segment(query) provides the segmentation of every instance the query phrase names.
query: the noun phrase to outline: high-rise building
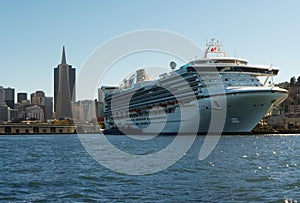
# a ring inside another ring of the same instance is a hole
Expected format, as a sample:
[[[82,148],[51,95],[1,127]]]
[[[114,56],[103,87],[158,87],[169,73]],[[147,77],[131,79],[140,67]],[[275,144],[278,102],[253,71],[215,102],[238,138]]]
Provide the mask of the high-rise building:
[[[93,100],[81,100],[83,101],[79,101],[75,102],[72,106],[73,110],[73,118],[75,122],[90,122],[94,120],[96,120],[96,116],[95,101]]]
[[[75,122],[79,122],[80,120],[80,101],[76,101],[78,102],[74,102],[72,105],[72,111],[73,121]]]
[[[5,90],[1,85],[0,88],[0,103],[5,101]]]
[[[8,111],[9,109],[7,105],[3,102],[1,103],[0,101],[0,122],[7,121],[8,119]]]
[[[15,97],[15,89],[8,87],[9,88],[5,88],[5,103],[8,104],[6,105],[12,109],[14,109]]]
[[[46,100],[45,93],[42,91],[36,91],[36,92],[31,94],[30,96],[31,100],[31,105],[36,105],[42,109],[43,111],[43,118],[45,118],[46,111],[45,98]],[[40,116],[39,119],[41,118]]]
[[[27,93],[17,93],[17,101],[18,103],[22,103],[23,100],[27,100]]]
[[[53,117],[53,97],[46,97],[45,100],[45,119],[52,119]]]
[[[36,91],[36,92],[31,94],[31,104],[35,104],[41,106],[45,106],[45,93],[42,91]]]
[[[72,110],[71,103],[76,101],[75,90],[75,84],[76,72],[75,68],[72,68],[72,66],[67,64],[66,59],[65,52],[65,48],[63,47],[61,64],[60,64],[55,68],[54,69],[54,105],[55,117],[56,119],[63,118],[72,118]]]
[[[103,95],[104,93],[102,89],[100,88],[98,88],[98,100],[99,102],[103,102],[104,100],[104,96]]]
[[[98,88],[98,100],[99,101],[95,100],[96,110],[96,116],[99,117],[103,117],[104,113],[104,90],[100,88]]]
[[[89,122],[93,120],[94,119],[96,119],[95,102],[94,100],[82,100],[84,101],[80,101],[79,116],[80,121],[87,121]]]
[[[30,106],[31,106],[30,103],[30,101],[28,100],[22,100],[22,103],[16,103],[15,105],[15,109],[18,110],[18,117],[21,119],[26,119],[27,117],[27,112],[26,108]]]

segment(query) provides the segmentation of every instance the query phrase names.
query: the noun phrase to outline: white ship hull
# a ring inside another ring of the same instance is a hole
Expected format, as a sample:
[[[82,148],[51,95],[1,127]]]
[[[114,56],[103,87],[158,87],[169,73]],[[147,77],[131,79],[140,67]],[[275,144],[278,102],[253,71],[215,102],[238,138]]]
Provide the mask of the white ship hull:
[[[176,134],[179,132],[183,134],[192,134],[190,133],[206,134],[209,130],[210,125],[215,121],[218,126],[223,124],[222,133],[249,133],[266,114],[268,112],[276,105],[280,104],[287,96],[287,92],[281,89],[260,87],[261,88],[256,88],[248,89],[242,88],[226,92],[226,107],[222,106],[223,107],[213,110],[218,111],[224,111],[226,114],[224,123],[219,123],[218,119],[212,119],[211,114],[212,110],[211,101],[218,101],[221,96],[213,96],[197,100],[198,106],[193,102],[186,104],[181,107],[185,117],[182,117],[178,106],[174,112],[169,114],[163,113],[164,114],[147,115],[149,121],[150,119],[150,124],[145,127],[139,129],[145,134]],[[119,126],[128,126],[128,119],[118,119]],[[198,114],[200,114],[200,122],[197,121]],[[136,128],[136,124],[133,124],[130,128]],[[199,109],[198,113],[195,109]]]

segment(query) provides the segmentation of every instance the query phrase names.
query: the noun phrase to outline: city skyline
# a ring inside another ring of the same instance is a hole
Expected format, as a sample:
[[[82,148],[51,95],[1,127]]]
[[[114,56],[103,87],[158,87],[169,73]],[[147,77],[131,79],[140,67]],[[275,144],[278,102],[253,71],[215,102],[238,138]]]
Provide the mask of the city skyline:
[[[115,0],[111,1],[91,1],[87,3],[79,0],[71,1],[57,1],[41,2],[30,0],[25,2],[19,1],[5,1],[1,2],[0,12],[2,31],[0,42],[3,46],[0,50],[1,58],[0,65],[5,74],[0,74],[0,86],[15,88],[17,92],[25,92],[30,93],[41,89],[48,95],[54,96],[52,67],[59,62],[61,46],[66,46],[68,50],[68,59],[76,67],[78,73],[89,56],[99,46],[112,38],[131,31],[147,29],[156,29],[167,30],[185,36],[204,48],[206,39],[215,38],[222,39],[224,50],[230,55],[236,56],[247,59],[252,64],[262,64],[278,66],[280,70],[279,75],[275,78],[275,82],[288,81],[291,77],[300,75],[297,69],[297,48],[300,44],[299,38],[300,30],[297,26],[299,2],[295,1],[280,2],[266,1],[249,1],[245,2],[227,1],[212,2],[186,1],[157,1],[145,2],[133,1],[127,2]],[[132,72],[144,62],[131,60],[114,69],[125,69],[124,65],[130,67]],[[152,58],[152,64],[167,67],[170,60],[158,57]],[[124,75],[108,75],[106,81],[116,85]],[[58,9],[58,5],[81,15],[66,15]],[[61,35],[59,30],[65,30]],[[147,60],[146,65],[150,65]]]

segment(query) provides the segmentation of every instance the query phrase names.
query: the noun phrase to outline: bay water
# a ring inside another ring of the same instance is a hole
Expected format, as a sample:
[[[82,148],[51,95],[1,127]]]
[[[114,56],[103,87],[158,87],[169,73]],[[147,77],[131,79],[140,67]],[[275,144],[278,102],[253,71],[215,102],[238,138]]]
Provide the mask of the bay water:
[[[137,176],[122,174],[107,169],[94,160],[83,147],[77,135],[1,135],[0,140],[0,202],[283,202],[287,200],[294,202],[300,202],[300,135],[280,135],[222,136],[214,151],[204,160],[197,160],[205,136],[198,136],[191,148],[179,161],[172,166],[160,172],[154,174]],[[159,136],[152,142],[135,141],[125,136],[112,135],[107,137],[110,142],[120,149],[129,153],[147,154],[161,150],[173,141],[174,136]]]

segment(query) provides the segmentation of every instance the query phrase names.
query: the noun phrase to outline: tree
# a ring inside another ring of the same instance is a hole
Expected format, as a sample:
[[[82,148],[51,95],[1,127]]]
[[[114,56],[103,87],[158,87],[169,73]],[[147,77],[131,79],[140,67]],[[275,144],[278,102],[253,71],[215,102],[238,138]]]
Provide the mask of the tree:
[[[290,87],[294,87],[295,85],[295,83],[296,79],[294,75],[290,80]]]
[[[300,87],[300,75],[297,79],[297,82],[295,83],[297,87]]]

